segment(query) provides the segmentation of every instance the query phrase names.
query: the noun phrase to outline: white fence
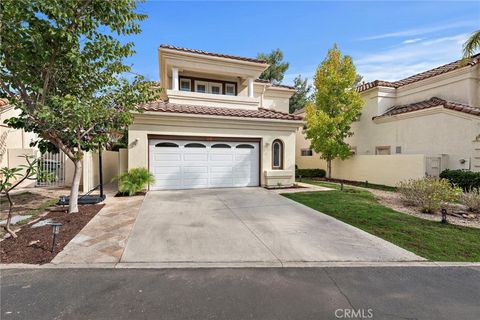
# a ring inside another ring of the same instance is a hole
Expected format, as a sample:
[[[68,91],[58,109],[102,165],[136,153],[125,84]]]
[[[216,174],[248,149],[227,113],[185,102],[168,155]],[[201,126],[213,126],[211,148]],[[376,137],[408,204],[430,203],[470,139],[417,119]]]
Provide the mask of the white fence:
[[[66,170],[65,163],[66,157],[63,152],[56,153],[46,152],[48,153],[41,154],[38,159],[38,173],[36,183],[37,186],[46,187],[62,187],[66,185],[65,176]]]

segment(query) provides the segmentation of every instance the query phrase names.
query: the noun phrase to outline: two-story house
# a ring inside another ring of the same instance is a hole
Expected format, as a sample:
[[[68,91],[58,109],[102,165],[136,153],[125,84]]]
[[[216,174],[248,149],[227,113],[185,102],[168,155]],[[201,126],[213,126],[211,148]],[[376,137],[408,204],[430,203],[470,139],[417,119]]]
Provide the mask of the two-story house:
[[[351,146],[355,156],[346,161],[334,161],[333,166],[333,177],[343,179],[393,184],[400,180],[425,175],[437,176],[444,169],[462,169],[480,171],[480,53],[466,61],[460,60],[393,82],[379,80],[359,85],[358,90],[365,102],[360,119],[352,124],[353,136],[346,140]],[[325,168],[325,162],[310,149],[310,143],[305,138],[300,128],[297,134],[296,163],[301,168]],[[298,115],[304,115],[304,111],[298,111]]]
[[[165,90],[166,99],[142,105],[143,113],[135,114],[133,123],[129,128],[128,168],[145,167],[155,176],[156,181],[149,190],[227,187],[263,186],[288,186],[294,182],[295,157],[295,137],[297,128],[302,125],[302,117],[288,113],[289,99],[294,92],[292,87],[271,84],[257,79],[268,66],[264,61],[255,59],[176,47],[162,44],[158,50],[160,78],[161,85]]]

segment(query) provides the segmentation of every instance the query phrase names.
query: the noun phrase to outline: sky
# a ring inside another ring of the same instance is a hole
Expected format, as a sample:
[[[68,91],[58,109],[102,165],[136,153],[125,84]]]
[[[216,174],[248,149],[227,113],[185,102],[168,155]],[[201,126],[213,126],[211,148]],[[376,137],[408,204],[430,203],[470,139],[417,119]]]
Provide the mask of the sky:
[[[137,10],[147,14],[148,18],[141,22],[143,33],[127,38],[135,43],[136,54],[128,60],[133,72],[144,75],[148,80],[159,80],[157,49],[161,43],[220,53],[254,57],[260,52],[268,52],[278,47],[284,52],[284,60],[290,63],[283,82],[291,85],[296,75],[312,79],[317,67],[325,57],[328,50],[336,42],[343,54],[351,55],[358,71],[366,81],[381,80],[398,80],[409,76],[461,58],[462,44],[474,30],[480,29],[480,1],[461,2],[431,1],[405,1],[401,2],[387,1],[294,1],[157,1],[142,3]]]

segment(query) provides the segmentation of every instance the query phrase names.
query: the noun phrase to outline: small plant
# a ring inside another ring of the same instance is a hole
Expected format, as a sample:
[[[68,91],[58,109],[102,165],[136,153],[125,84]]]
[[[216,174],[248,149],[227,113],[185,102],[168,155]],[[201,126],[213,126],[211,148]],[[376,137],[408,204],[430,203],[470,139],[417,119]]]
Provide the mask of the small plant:
[[[473,189],[468,192],[463,193],[460,197],[460,202],[465,205],[468,209],[470,211],[480,213],[480,193],[479,189]]]
[[[134,168],[116,177],[115,180],[118,180],[118,189],[120,193],[126,194],[129,196],[133,196],[137,193],[143,190],[149,184],[154,184],[155,180],[154,176],[144,168]]]
[[[0,192],[4,194],[7,198],[9,203],[9,209],[6,223],[4,227],[5,231],[9,233],[13,238],[17,238],[16,234],[10,227],[12,215],[12,212],[14,205],[10,195],[10,192],[20,185],[24,181],[28,179],[32,180],[37,172],[37,160],[29,156],[25,155],[20,157],[24,157],[28,165],[21,165],[12,168],[4,167],[0,169]]]
[[[454,187],[445,179],[436,179],[431,177],[427,177],[422,179],[413,179],[401,182],[397,185],[398,191],[401,195],[404,201],[420,207],[422,212],[427,213],[434,213],[438,211],[444,203],[456,201],[462,192],[461,188]]]

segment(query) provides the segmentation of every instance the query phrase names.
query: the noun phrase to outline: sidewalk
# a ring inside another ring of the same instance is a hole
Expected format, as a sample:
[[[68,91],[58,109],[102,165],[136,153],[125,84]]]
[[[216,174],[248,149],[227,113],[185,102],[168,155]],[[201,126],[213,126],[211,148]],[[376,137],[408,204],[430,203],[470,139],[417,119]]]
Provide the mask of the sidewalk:
[[[129,235],[144,199],[144,196],[125,197],[114,197],[116,190],[111,184],[106,191],[105,207],[89,222],[51,262],[52,264],[61,265],[89,264],[108,263],[118,263],[123,253]]]

